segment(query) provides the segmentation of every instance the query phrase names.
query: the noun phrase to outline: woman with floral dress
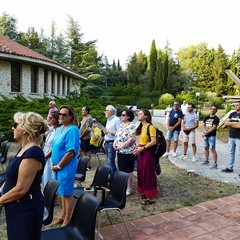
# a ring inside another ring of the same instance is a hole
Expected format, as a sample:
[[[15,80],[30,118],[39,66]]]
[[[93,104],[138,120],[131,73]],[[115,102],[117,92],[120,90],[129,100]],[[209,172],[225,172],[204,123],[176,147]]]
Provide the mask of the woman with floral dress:
[[[133,151],[136,147],[136,135],[135,137],[136,126],[132,122],[134,118],[134,112],[131,110],[126,110],[122,112],[121,117],[122,123],[117,131],[115,136],[114,145],[113,145],[117,152],[118,166],[119,170],[122,171],[129,173],[128,185],[127,186],[127,192],[126,190],[127,195],[130,195],[132,191],[132,174],[134,170],[134,165],[136,157],[133,155]]]

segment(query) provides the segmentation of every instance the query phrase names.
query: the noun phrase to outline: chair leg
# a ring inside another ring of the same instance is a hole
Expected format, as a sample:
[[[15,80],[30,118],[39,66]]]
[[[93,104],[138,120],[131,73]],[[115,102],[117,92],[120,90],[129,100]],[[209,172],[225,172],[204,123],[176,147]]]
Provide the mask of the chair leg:
[[[131,238],[126,224],[124,218],[120,209],[118,208],[113,208],[109,209],[103,209],[99,212],[100,214],[98,222],[98,235],[100,239],[103,239],[103,237],[100,232],[101,215],[101,213],[104,211],[106,211],[107,214],[110,222],[112,226],[112,222],[108,213],[109,210],[117,210],[120,214],[121,218],[127,233],[129,239],[131,240]]]
[[[103,163],[101,163],[101,160],[98,153],[97,155],[96,153],[97,160],[98,158],[99,166]]]
[[[127,232],[128,238],[131,240],[131,238],[127,228],[127,226],[123,217],[122,213],[120,209],[115,209],[119,211],[124,225]]]
[[[101,220],[101,211],[99,211],[99,218],[97,228],[97,233],[99,237],[99,239],[103,239],[103,237],[100,232]]]

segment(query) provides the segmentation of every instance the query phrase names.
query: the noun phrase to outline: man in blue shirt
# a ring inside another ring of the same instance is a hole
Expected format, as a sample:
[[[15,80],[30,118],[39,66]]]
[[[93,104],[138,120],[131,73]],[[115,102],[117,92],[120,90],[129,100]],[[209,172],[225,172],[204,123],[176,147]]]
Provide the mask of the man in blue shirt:
[[[167,123],[168,127],[168,129],[166,137],[166,152],[163,156],[163,157],[167,157],[168,156],[170,151],[171,141],[172,140],[174,141],[173,148],[173,157],[175,157],[177,156],[176,152],[178,145],[179,136],[181,129],[181,123],[183,118],[183,114],[180,108],[179,107],[179,102],[175,101],[172,109],[170,112]]]
[[[116,116],[116,110],[112,105],[108,105],[106,108],[105,113],[106,118],[108,119],[106,125],[106,129],[104,130],[105,138],[104,136],[105,141],[104,145],[106,153],[108,165],[111,167],[111,175],[117,170],[115,162],[116,155],[116,151],[113,146],[113,143],[115,139],[115,135],[121,123],[120,119]]]

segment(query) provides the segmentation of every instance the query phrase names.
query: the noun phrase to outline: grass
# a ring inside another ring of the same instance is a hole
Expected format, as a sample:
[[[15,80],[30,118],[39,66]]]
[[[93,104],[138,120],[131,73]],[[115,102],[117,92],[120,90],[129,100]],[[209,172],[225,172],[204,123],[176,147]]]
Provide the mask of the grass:
[[[240,193],[240,186],[220,182],[201,176],[189,177],[186,170],[180,169],[171,163],[168,159],[162,157],[161,162],[162,174],[158,178],[160,185],[160,189],[159,194],[156,199],[156,203],[149,206],[142,206],[140,203],[140,198],[136,191],[137,178],[135,173],[133,184],[134,193],[127,197],[127,203],[123,212],[126,220],[131,220],[148,216],[167,211],[173,211],[181,207],[194,205],[198,203],[238,193]],[[6,233],[5,216],[3,213],[0,217],[0,240],[6,240]],[[84,186],[88,186],[92,181],[95,170],[87,172],[87,177]],[[218,139],[221,138],[226,142],[228,135],[227,129],[218,131]],[[117,214],[110,214],[114,224],[122,221]],[[16,143],[11,148],[11,153],[16,152],[19,146]],[[55,208],[55,217],[60,214],[61,206]],[[109,224],[107,218],[103,218],[102,226]],[[94,169],[97,169],[98,162],[93,158]],[[159,126],[161,130],[166,131],[162,126]],[[46,228],[51,228],[55,226],[50,225]]]

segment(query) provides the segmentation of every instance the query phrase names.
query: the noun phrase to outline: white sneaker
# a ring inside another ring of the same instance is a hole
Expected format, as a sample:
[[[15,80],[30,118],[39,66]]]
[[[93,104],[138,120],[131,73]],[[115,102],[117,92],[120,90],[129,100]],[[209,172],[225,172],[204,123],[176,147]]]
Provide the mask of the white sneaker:
[[[176,152],[173,152],[172,156],[174,157],[178,157],[177,156]]]
[[[168,157],[169,155],[168,151],[167,153],[166,151],[165,154],[161,157]]]
[[[183,154],[182,155],[178,157],[178,159],[185,160],[187,159],[187,156]]]
[[[194,156],[193,155],[192,162],[196,162],[197,160],[198,159]]]

